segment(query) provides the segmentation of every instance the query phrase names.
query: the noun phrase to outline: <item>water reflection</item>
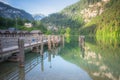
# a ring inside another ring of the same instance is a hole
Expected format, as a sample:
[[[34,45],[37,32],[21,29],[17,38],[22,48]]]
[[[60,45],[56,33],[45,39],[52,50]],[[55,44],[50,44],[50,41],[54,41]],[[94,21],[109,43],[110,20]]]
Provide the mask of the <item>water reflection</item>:
[[[42,58],[41,66],[39,65],[35,67],[36,68],[32,70],[26,75],[27,79],[28,80],[37,80],[35,79],[44,80],[80,80],[78,79],[83,80],[91,80],[91,79],[87,73],[83,70],[75,65],[70,63],[66,61],[61,57],[59,55],[61,50],[59,49],[62,47],[57,47],[59,48],[54,48],[50,50],[47,52],[48,56],[47,58],[43,60]],[[40,67],[42,67],[44,65],[44,69],[43,71],[42,69],[40,73],[39,69],[40,71]],[[30,75],[35,75],[31,77]],[[42,64],[43,63],[44,63],[43,65]],[[44,58],[44,55],[43,56]]]
[[[88,63],[93,65],[96,66],[95,70],[97,71],[91,71],[93,76],[97,78],[101,77],[103,80],[109,79],[112,80],[120,80],[120,67],[119,69],[120,64],[118,63],[120,60],[120,53],[119,55],[120,51],[120,47],[118,46],[114,46],[111,44],[106,45],[106,42],[105,44],[103,43],[98,44],[94,45],[93,45],[89,43],[88,42],[86,47],[87,47],[92,51],[88,51],[88,54],[85,56],[89,58],[86,60],[90,61]]]
[[[90,38],[85,37],[86,39],[80,42],[82,43],[78,46],[78,41],[74,41],[74,39],[77,40],[79,39],[72,38],[70,42],[71,43],[65,43],[64,49],[63,46],[51,48],[50,50],[41,51],[41,53],[30,53],[26,54],[25,66],[24,68],[20,68],[16,66],[19,64],[8,62],[0,64],[0,80],[92,80],[120,80],[120,67],[119,69],[120,63],[120,48],[119,46],[115,47],[108,45],[110,46],[103,46],[107,44],[100,43],[102,44],[97,43],[97,41],[92,38],[88,39]],[[92,76],[92,79],[91,78]]]
[[[37,56],[39,55],[31,56],[34,54],[30,55],[32,54],[27,54],[25,65],[25,67],[21,68],[17,65],[20,65],[17,63],[9,62],[5,62],[0,64],[1,65],[0,68],[0,80],[25,80],[25,75],[34,68],[36,67],[36,64],[37,66],[40,62],[40,57]]]
[[[44,60],[43,62],[44,58],[43,60],[43,55],[41,55],[41,71],[44,71]]]
[[[19,79],[21,80],[25,80],[25,68],[19,68]]]
[[[1,64],[0,69],[4,69],[2,70],[0,70],[1,71],[0,74],[0,80],[91,80],[91,79],[88,74],[84,70],[73,64],[64,60],[60,55],[61,50],[62,52],[63,47],[56,47],[44,52],[44,54],[36,53],[27,53],[26,55],[25,66],[24,68],[20,68],[16,66],[17,65],[19,64],[14,63],[15,65],[12,65],[13,64],[13,63],[9,62],[9,64],[6,63],[4,64],[11,65],[13,66],[11,66],[12,69],[9,68],[5,65]],[[2,77],[2,73],[3,71],[4,75]],[[8,71],[5,71],[6,70]]]
[[[119,69],[120,63],[119,64],[120,60],[120,46],[107,45],[103,43],[101,43],[99,44],[93,36],[92,38],[86,37],[86,41],[83,46],[81,42],[79,44],[79,47],[77,46],[78,44],[75,43],[78,43],[73,40],[74,41],[69,43],[71,44],[67,44],[64,49],[65,49],[60,52],[60,54],[64,59],[77,65],[80,67],[81,67],[89,73],[89,74],[93,79],[94,80],[120,80],[120,67]]]
[[[86,47],[86,51],[85,55],[86,54],[84,59],[88,64],[90,74],[92,75],[95,80],[100,79],[104,80],[108,79],[113,80],[119,80],[120,72],[120,67],[119,69],[120,64],[117,62],[120,61],[120,56],[120,55],[118,51],[119,51],[118,49],[120,48],[118,48],[114,50],[112,48],[110,49],[106,47],[105,46],[102,50],[100,47],[101,46],[96,45],[92,45],[89,43],[85,43],[87,44]],[[118,55],[119,57],[117,57]]]
[[[79,39],[79,44],[81,51],[82,56],[84,59],[85,51],[85,36],[80,36]]]

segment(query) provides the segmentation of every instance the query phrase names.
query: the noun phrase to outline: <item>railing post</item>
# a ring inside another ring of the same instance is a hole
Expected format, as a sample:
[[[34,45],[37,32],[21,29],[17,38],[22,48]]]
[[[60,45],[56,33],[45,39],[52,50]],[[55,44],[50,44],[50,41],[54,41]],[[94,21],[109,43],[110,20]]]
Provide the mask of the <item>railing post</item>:
[[[20,67],[24,67],[24,56],[25,58],[24,51],[24,39],[20,38],[19,37],[18,41],[19,53],[19,57],[18,55],[19,59],[19,65]]]
[[[2,40],[0,38],[0,53],[2,53]]]

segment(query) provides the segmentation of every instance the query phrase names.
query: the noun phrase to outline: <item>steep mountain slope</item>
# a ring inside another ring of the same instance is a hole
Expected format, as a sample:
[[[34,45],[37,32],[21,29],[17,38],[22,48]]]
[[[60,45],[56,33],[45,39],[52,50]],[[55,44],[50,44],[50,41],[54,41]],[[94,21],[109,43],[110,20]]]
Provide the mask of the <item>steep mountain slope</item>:
[[[108,33],[106,34],[109,34],[111,29],[111,32],[116,33],[117,33],[118,36],[118,31],[120,32],[119,30],[120,26],[120,18],[119,20],[120,14],[120,0],[80,0],[80,1],[70,6],[69,6],[60,12],[59,13],[51,14],[50,16],[43,19],[42,20],[43,23],[47,24],[47,26],[51,25],[52,26],[58,27],[60,29],[61,29],[60,27],[68,27],[72,28],[72,31],[77,32],[77,30],[80,34],[89,35],[89,34],[96,35],[100,34],[101,35],[105,35],[102,33],[106,32],[107,31]],[[117,28],[117,32],[113,32],[116,30]],[[103,32],[103,28],[105,31]],[[109,30],[108,28],[109,26]],[[113,26],[110,26],[111,25]]]
[[[10,6],[1,2],[0,3],[0,15],[1,17],[13,19],[18,18],[30,20],[33,20],[33,17],[28,13],[23,10],[18,9]]]
[[[75,30],[73,31],[77,30],[87,22],[89,22],[92,18],[93,17],[94,17],[101,14],[103,11],[104,5],[110,0],[80,0],[80,1],[72,5],[67,7],[61,11],[62,12],[52,14],[49,16],[41,20],[45,25],[50,26],[57,27],[59,29],[69,27],[73,29]],[[86,15],[90,14],[89,15],[89,16]],[[93,14],[94,12],[94,16]]]
[[[81,28],[80,33],[83,34],[87,34],[85,35],[90,34],[94,34],[98,36],[99,34],[99,36],[103,36],[107,35],[108,36],[112,36],[119,35],[120,33],[119,34],[120,30],[120,7],[119,3],[120,5],[120,0],[110,0],[110,1],[107,5],[106,3],[105,9],[102,14],[91,19],[91,21],[85,24],[85,26]]]

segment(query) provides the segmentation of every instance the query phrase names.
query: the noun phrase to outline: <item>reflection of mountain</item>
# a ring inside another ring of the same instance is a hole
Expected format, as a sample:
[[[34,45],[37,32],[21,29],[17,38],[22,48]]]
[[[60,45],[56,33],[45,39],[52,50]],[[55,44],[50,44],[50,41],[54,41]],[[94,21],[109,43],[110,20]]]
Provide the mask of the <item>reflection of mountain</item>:
[[[76,47],[69,46],[69,48],[66,43],[66,46],[68,47],[63,48],[65,49],[61,51],[60,54],[64,59],[77,65],[81,67],[87,71],[91,76],[93,79],[94,80],[119,80],[120,78],[120,67],[119,69],[120,63],[119,65],[120,60],[120,56],[119,51],[120,53],[120,47],[113,47],[112,45],[108,47],[109,46],[104,46],[104,44],[99,45],[94,43],[93,45],[93,39],[92,43],[86,43],[85,46],[85,55],[83,59],[82,54],[82,52],[79,47],[78,48],[76,44]],[[68,45],[71,44],[70,42]],[[87,41],[89,41],[88,39]]]

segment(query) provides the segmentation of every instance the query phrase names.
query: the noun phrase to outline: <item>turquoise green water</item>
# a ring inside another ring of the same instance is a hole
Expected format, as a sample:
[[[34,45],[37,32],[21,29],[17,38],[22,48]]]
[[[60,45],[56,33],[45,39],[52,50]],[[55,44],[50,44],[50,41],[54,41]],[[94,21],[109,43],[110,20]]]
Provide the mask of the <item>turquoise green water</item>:
[[[0,80],[120,80],[120,67],[119,69],[120,63],[120,49],[119,44],[116,46],[110,44],[107,45],[103,43],[98,42],[93,38],[85,38],[85,42],[84,45],[81,46],[78,41],[78,37],[76,36],[74,37],[72,37],[69,42],[65,40],[65,45],[61,44],[59,47],[53,48],[50,51],[46,50],[44,51],[44,55],[40,55],[40,53],[29,53],[31,52],[26,53],[25,62],[25,66],[24,68],[20,68],[18,67],[18,63],[8,62],[6,62],[0,63]]]

